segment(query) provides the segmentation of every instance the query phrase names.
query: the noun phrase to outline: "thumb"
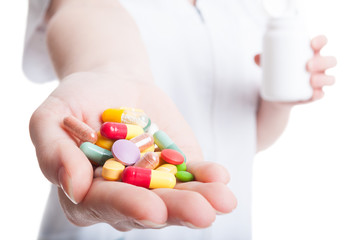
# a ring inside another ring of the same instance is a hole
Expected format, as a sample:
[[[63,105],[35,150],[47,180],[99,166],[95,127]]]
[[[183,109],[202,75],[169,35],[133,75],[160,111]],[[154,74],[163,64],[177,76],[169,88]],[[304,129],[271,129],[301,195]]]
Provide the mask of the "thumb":
[[[61,114],[54,114],[54,112],[41,106],[33,115],[29,124],[31,138],[35,147],[40,168],[47,179],[54,184],[62,188],[64,192],[73,203],[78,203],[82,201],[91,185],[93,177],[93,171],[91,163],[78,147],[74,141],[61,126],[62,119],[57,115],[64,116]]]
[[[254,56],[254,62],[259,66],[260,66],[260,62],[261,58],[260,54],[258,54]]]

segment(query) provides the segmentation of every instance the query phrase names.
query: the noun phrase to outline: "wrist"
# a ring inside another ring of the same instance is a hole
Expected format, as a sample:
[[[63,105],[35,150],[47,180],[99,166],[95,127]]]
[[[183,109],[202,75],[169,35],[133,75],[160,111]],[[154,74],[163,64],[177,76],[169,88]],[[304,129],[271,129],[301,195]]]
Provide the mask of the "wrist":
[[[268,101],[261,98],[260,102],[260,106],[265,106],[269,109],[271,109],[275,111],[279,111],[290,112],[294,105],[295,107],[296,103],[288,102],[278,102]]]

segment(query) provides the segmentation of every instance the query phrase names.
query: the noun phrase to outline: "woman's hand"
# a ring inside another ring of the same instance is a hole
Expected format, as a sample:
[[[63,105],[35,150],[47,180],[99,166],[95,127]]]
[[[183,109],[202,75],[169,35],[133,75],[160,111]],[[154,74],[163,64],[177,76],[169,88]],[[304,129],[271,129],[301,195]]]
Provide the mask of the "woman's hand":
[[[79,226],[86,226],[100,222],[106,222],[118,230],[125,231],[134,228],[158,228],[169,225],[183,225],[191,227],[208,227],[214,221],[217,212],[226,213],[231,212],[236,206],[236,200],[232,192],[227,188],[226,184],[229,180],[228,172],[218,164],[203,161],[201,150],[190,128],[169,97],[152,83],[138,79],[123,78],[102,72],[83,72],[70,75],[61,81],[58,87],[34,113],[30,122],[30,132],[32,140],[35,146],[40,167],[45,176],[53,183],[59,186],[59,198],[66,215],[70,221]],[[79,148],[76,141],[60,126],[65,116],[72,115],[96,129],[100,128],[100,115],[106,108],[116,108],[122,106],[142,108],[154,122],[171,137],[187,156],[187,169],[194,174],[196,181],[176,184],[175,189],[158,189],[150,190],[119,182],[105,181],[100,178],[94,177],[92,165]]]
[[[337,62],[335,57],[331,56],[321,56],[320,52],[327,43],[327,38],[322,35],[316,37],[311,40],[311,47],[313,50],[314,54],[313,58],[308,61],[306,65],[307,70],[311,73],[310,79],[310,83],[313,90],[313,94],[310,100],[296,102],[294,103],[287,103],[287,105],[293,105],[302,103],[306,103],[321,99],[324,95],[323,87],[333,85],[335,81],[335,77],[333,76],[326,75],[325,71],[331,68],[336,66]],[[257,54],[254,59],[257,65],[260,65],[260,54]]]

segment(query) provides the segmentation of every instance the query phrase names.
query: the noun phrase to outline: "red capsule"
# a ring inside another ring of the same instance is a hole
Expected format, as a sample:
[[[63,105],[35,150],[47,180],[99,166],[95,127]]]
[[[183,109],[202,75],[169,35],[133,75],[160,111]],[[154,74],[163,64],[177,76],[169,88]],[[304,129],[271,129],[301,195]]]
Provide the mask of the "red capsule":
[[[127,135],[127,127],[126,125],[122,123],[110,122],[106,122],[104,123],[103,123],[100,129],[101,135],[110,139],[116,140],[121,139],[125,139]]]
[[[176,179],[174,175],[170,173],[143,168],[136,167],[132,166],[127,166],[123,172],[122,177],[122,181],[126,183],[141,187],[149,188],[153,189],[154,188],[174,188],[174,187],[176,183]]]

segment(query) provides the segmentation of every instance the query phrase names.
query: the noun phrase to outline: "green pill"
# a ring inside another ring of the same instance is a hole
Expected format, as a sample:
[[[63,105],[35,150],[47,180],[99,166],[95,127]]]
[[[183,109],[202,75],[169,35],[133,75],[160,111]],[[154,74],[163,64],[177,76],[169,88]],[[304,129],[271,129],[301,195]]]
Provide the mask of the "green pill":
[[[194,180],[194,178],[193,174],[189,173],[191,172],[183,171],[178,171],[175,175],[177,179],[183,182],[186,182]]]
[[[176,165],[177,169],[177,171],[186,171],[187,169],[186,164],[184,161],[182,164]]]
[[[157,146],[162,150],[167,148],[174,143],[170,137],[163,131],[161,130],[159,130],[153,134],[154,141]]]
[[[92,143],[88,142],[85,142],[80,145],[80,147],[81,151],[85,154],[90,161],[98,165],[102,166],[104,165],[105,161],[113,157],[112,153],[108,150],[100,147]]]

